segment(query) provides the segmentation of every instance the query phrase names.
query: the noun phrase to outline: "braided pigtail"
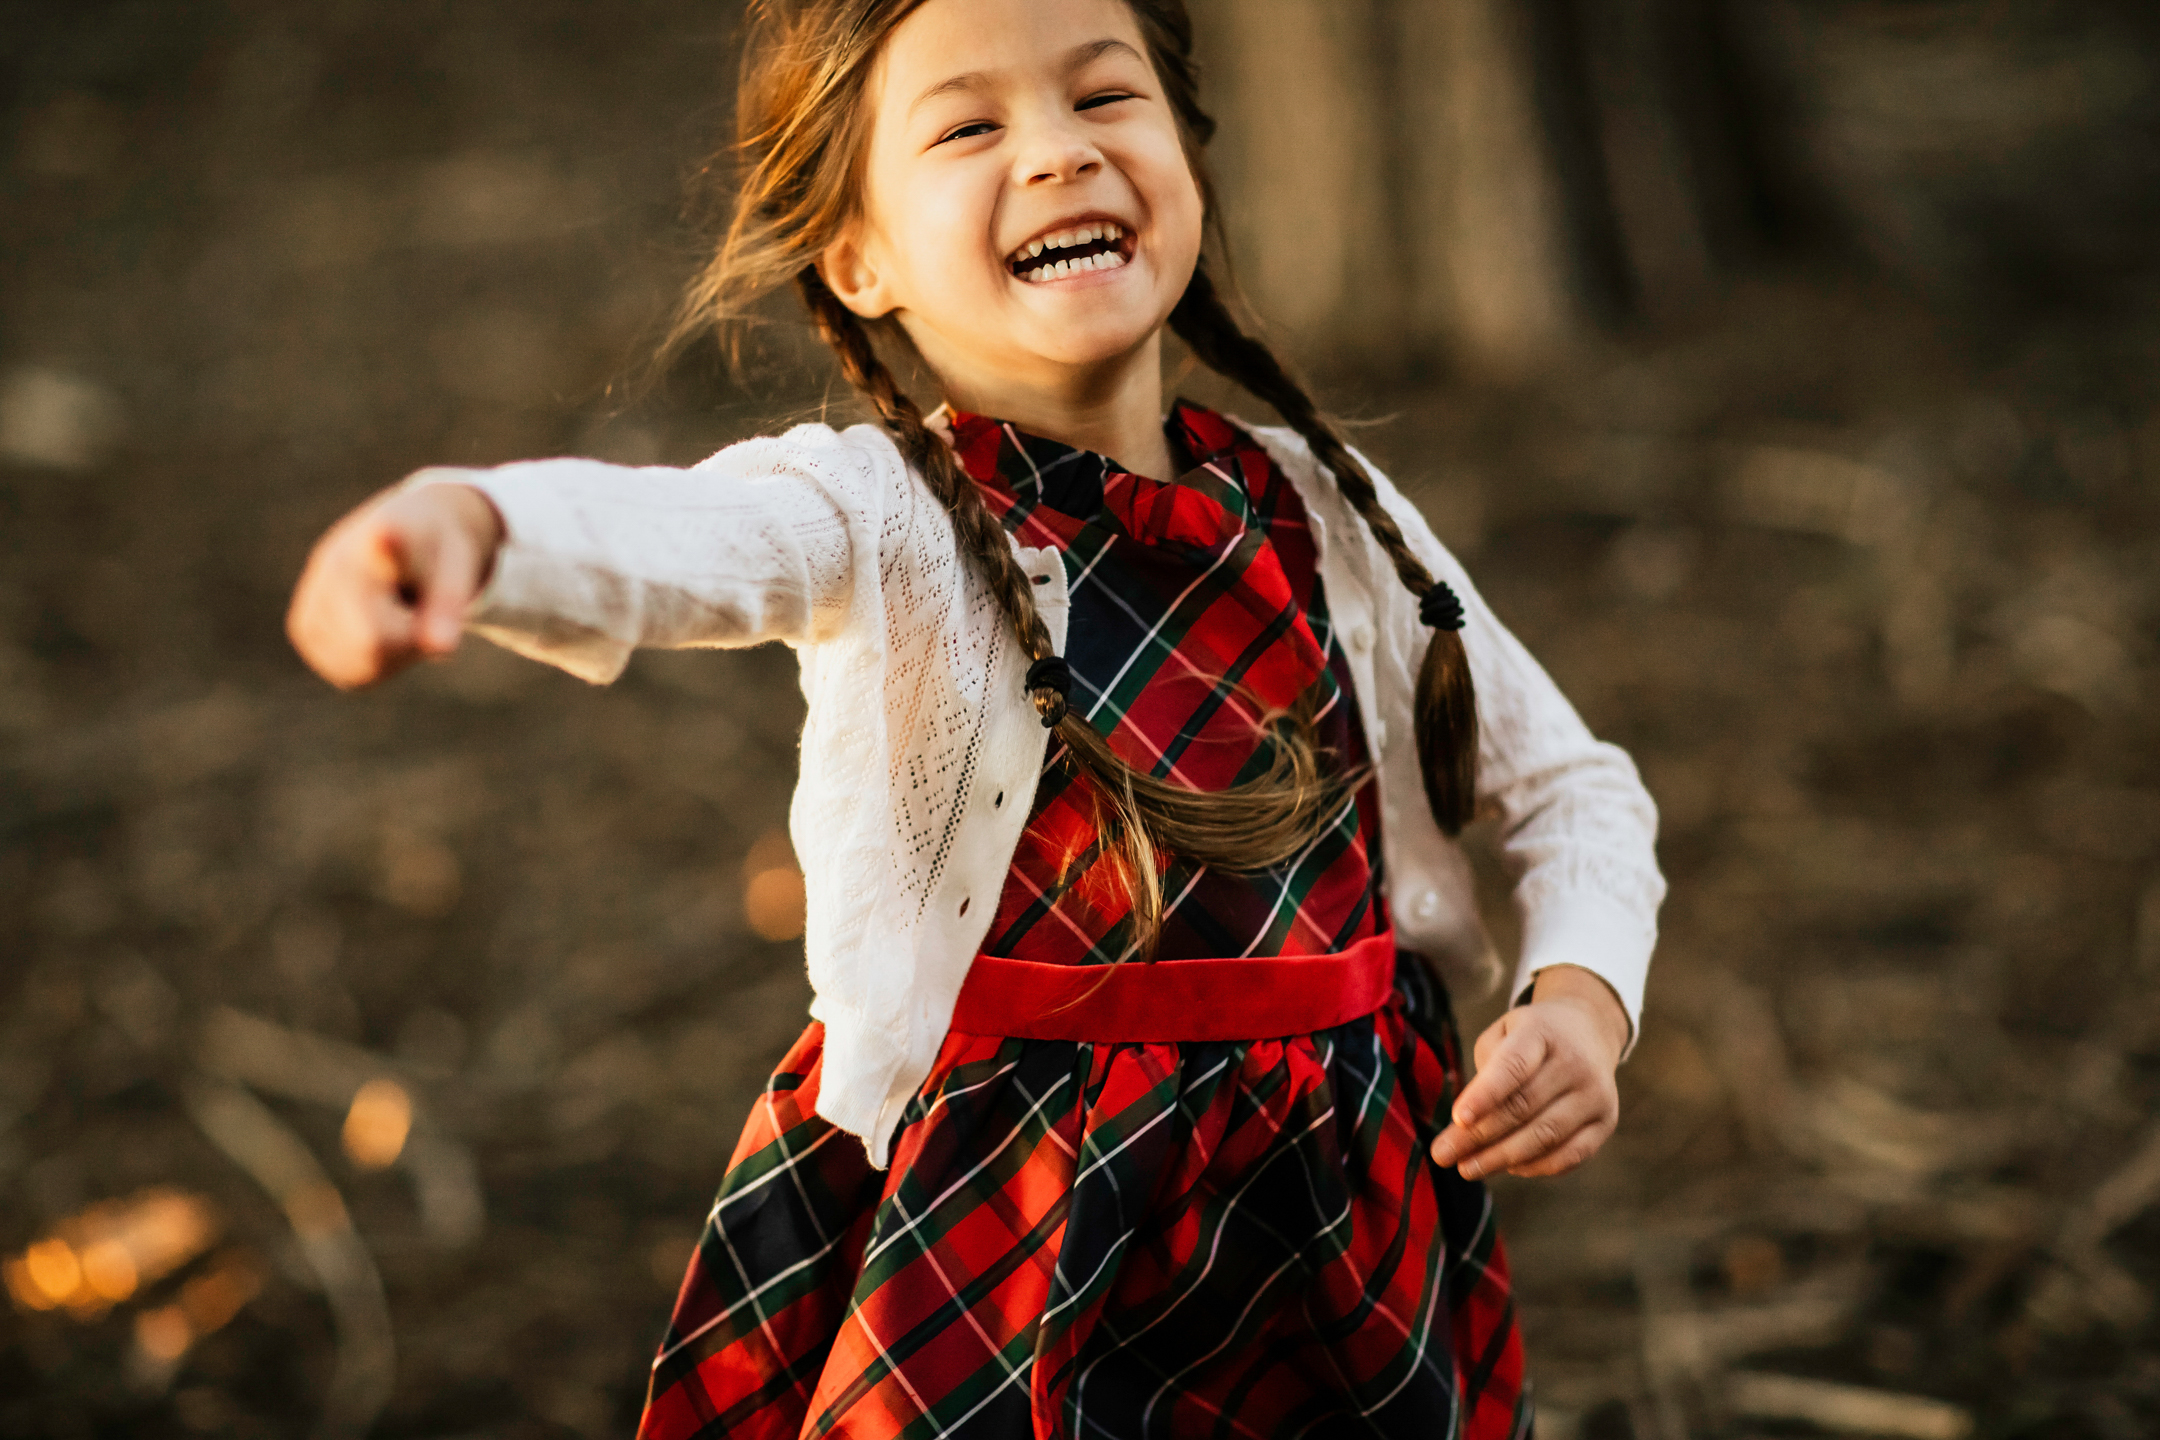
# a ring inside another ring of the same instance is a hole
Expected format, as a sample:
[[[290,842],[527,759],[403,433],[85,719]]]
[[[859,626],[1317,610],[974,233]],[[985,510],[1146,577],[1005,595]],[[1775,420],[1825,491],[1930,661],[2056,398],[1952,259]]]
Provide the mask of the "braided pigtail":
[[[997,519],[992,515],[973,482],[962,471],[951,449],[930,429],[918,404],[903,390],[877,353],[864,323],[839,300],[814,269],[803,270],[797,284],[826,344],[834,351],[846,380],[872,405],[879,422],[949,514],[962,550],[974,559],[999,608],[1010,621],[1031,661],[1031,694],[1047,725],[1056,725],[1065,711],[1065,694],[1045,672],[1055,659],[1050,635],[1035,606],[1030,582]]]
[[[1311,705],[1303,701],[1270,720],[1269,764],[1262,773],[1225,791],[1200,793],[1126,765],[1087,718],[1069,705],[1070,668],[1053,650],[1047,628],[1036,608],[1033,589],[1001,524],[991,514],[975,484],[878,355],[865,324],[839,300],[812,267],[797,276],[797,287],[849,383],[870,403],[882,426],[951,517],[961,550],[975,563],[1031,661],[1027,679],[1034,704],[1077,768],[1094,782],[1107,855],[1128,883],[1135,954],[1148,955],[1160,933],[1163,905],[1161,880],[1164,849],[1191,861],[1233,871],[1262,871],[1295,857],[1335,820],[1358,776],[1325,773]]]
[[[1460,632],[1465,619],[1459,599],[1445,582],[1437,580],[1411,549],[1396,520],[1382,504],[1373,477],[1270,348],[1241,328],[1211,279],[1203,257],[1170,320],[1171,327],[1201,361],[1267,403],[1306,441],[1388,556],[1404,586],[1419,599],[1421,617],[1434,631],[1420,670],[1413,711],[1415,737],[1425,789],[1434,816],[1445,833],[1458,834],[1475,813],[1477,718],[1473,684]]]

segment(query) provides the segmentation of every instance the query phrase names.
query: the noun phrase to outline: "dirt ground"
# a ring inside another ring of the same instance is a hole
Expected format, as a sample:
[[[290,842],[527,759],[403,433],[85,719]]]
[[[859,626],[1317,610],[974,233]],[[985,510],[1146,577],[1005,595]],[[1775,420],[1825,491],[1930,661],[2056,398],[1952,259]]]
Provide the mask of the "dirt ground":
[[[628,1433],[674,1286],[751,1094],[804,1017],[800,949],[786,935],[784,816],[801,705],[787,651],[642,656],[604,691],[474,644],[452,662],[354,699],[304,674],[279,632],[285,594],[314,533],[363,495],[419,466],[573,452],[682,464],[821,395],[790,337],[747,391],[696,363],[640,389],[640,362],[695,249],[678,218],[686,173],[719,130],[732,8],[623,0],[597,25],[580,5],[6,4],[6,198],[0,218],[0,957],[0,1435],[591,1436]],[[2160,753],[2150,716],[2160,672],[2160,327],[2147,292],[2087,310],[1956,311],[1844,268],[1790,267],[1732,287],[1679,325],[1586,344],[1524,384],[1331,391],[1598,730],[1632,749],[1660,803],[1672,895],[1620,1136],[1577,1176],[1500,1186],[1545,1436],[1848,1434],[2133,1439],[2160,1429]]]

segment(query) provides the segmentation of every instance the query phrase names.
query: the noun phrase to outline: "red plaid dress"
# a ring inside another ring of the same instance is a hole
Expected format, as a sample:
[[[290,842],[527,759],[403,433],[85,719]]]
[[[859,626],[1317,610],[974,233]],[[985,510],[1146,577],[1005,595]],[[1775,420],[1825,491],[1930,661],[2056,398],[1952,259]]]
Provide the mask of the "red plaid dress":
[[[655,1440],[726,1436],[975,1437],[1464,1437],[1497,1440],[1529,1434],[1530,1414],[1505,1263],[1486,1191],[1427,1158],[1461,1078],[1459,1051],[1444,992],[1416,958],[1403,956],[1392,998],[1376,1013],[1328,1031],[1240,1043],[1081,1043],[953,1033],[903,1121],[889,1172],[870,1168],[861,1145],[815,1116],[823,1032],[813,1022],[781,1063],[739,1140],[657,1359],[640,1435]],[[1009,531],[1062,552],[1070,586],[1073,701],[1130,764],[1214,789],[1266,764],[1256,716],[1318,686],[1322,741],[1353,766],[1366,758],[1349,673],[1331,624],[1299,498],[1262,449],[1216,414],[1181,404],[1167,426],[1186,471],[1171,485],[1120,472],[1109,460],[971,416],[955,418],[957,453]],[[1154,961],[1334,952],[1383,928],[1375,797],[1369,785],[1301,856],[1261,875],[1226,875],[1171,859],[1165,878],[1166,923]],[[1102,858],[1087,782],[1053,749],[984,952],[1077,966],[1112,963],[1130,942],[1125,889]]]

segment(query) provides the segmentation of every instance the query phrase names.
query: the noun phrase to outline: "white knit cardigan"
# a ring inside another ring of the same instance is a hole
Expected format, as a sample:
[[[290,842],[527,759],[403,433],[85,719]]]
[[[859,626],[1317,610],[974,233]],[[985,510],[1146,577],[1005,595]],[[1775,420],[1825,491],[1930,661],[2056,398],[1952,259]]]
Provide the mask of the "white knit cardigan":
[[[527,462],[484,471],[424,470],[412,483],[460,482],[485,491],[504,517],[507,537],[470,622],[477,634],[599,684],[615,678],[635,647],[747,646],[778,639],[797,648],[807,709],[790,830],[805,872],[811,1014],[826,1027],[818,1113],[863,1140],[873,1163],[883,1167],[902,1111],[932,1068],[968,967],[986,933],[1032,802],[1049,739],[1022,687],[1027,659],[973,568],[958,554],[949,517],[880,429],[810,426],[732,446],[691,469],[625,468],[577,458]],[[1496,618],[1414,508],[1382,477],[1379,490],[1417,554],[1461,596],[1480,717],[1480,808],[1495,818],[1523,927],[1515,996],[1546,966],[1574,964],[1602,976],[1637,1022],[1664,886],[1654,859],[1655,809],[1624,752],[1595,740],[1540,666]],[[1436,828],[1423,793],[1412,737],[1412,687],[1430,632],[1369,531],[1294,431],[1260,428],[1253,432],[1299,490],[1317,550],[1329,611],[1346,645],[1370,752],[1378,758],[1385,879],[1400,942],[1432,959],[1459,994],[1488,989],[1499,969],[1474,905],[1471,872],[1461,851]],[[1055,550],[1017,549],[1061,653],[1068,615],[1065,569]]]

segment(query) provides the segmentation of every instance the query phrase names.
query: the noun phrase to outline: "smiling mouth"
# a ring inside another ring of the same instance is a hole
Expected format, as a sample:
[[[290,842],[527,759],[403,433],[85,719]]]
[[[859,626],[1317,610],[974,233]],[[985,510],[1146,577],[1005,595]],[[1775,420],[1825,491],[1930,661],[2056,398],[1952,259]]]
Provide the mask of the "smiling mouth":
[[[1123,227],[1111,222],[1090,222],[1046,233],[1013,253],[1008,260],[1010,271],[1026,283],[1044,283],[1090,272],[1120,268],[1131,260],[1133,241]]]

